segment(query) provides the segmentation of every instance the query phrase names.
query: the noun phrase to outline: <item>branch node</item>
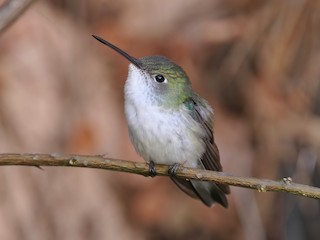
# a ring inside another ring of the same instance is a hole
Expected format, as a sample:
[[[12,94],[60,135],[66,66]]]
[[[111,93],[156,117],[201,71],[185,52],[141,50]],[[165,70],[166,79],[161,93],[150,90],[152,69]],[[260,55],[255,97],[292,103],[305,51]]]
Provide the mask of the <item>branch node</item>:
[[[108,158],[104,155],[94,156],[68,155],[57,153],[50,154],[0,154],[0,166],[18,165],[23,166],[31,166],[41,168],[41,166],[57,166],[80,167],[94,168],[131,173],[146,176],[150,176],[149,167],[148,163],[127,161]],[[186,168],[180,165],[175,176],[177,177],[189,180],[193,179],[205,181],[211,181],[222,184],[253,189],[257,190],[260,192],[284,192],[307,197],[320,200],[320,188],[294,183],[293,182],[291,177],[285,177],[277,181],[247,177],[242,177],[234,176],[221,172],[211,171],[200,169]],[[158,164],[156,165],[157,171],[157,175],[162,176],[169,176],[168,170],[170,166]]]

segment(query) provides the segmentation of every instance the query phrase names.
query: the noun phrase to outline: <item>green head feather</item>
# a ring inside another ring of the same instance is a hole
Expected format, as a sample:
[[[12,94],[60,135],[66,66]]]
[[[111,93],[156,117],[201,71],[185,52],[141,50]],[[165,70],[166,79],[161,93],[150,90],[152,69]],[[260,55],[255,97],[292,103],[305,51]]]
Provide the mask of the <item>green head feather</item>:
[[[141,69],[149,74],[153,79],[155,83],[154,86],[156,89],[158,95],[159,93],[159,97],[163,98],[163,104],[169,107],[177,106],[181,104],[188,98],[192,95],[192,91],[190,82],[188,77],[184,70],[178,65],[169,59],[163,56],[148,56],[139,59],[141,63]],[[155,77],[160,75],[165,78],[165,82],[156,82]]]
[[[150,76],[148,86],[152,87],[155,95],[157,95],[153,97],[162,105],[168,107],[176,107],[180,105],[187,99],[192,95],[192,91],[190,82],[187,75],[181,67],[167,58],[163,56],[149,56],[138,59],[133,57],[121,49],[112,44],[105,40],[97,36],[91,35],[96,39],[114,50],[130,61],[134,66]],[[164,80],[163,82],[157,81],[156,82],[157,76],[162,76]]]

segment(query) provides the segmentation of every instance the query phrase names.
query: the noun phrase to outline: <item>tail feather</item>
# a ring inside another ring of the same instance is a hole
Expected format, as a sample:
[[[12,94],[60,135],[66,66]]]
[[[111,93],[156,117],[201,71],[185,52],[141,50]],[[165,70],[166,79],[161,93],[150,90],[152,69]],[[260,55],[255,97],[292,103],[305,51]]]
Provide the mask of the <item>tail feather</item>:
[[[188,180],[171,177],[171,178],[176,185],[184,192],[190,196],[194,198],[199,198],[203,203],[209,207],[216,202],[220,204],[224,207],[227,208],[228,206],[228,202],[224,192],[214,183],[196,180]]]

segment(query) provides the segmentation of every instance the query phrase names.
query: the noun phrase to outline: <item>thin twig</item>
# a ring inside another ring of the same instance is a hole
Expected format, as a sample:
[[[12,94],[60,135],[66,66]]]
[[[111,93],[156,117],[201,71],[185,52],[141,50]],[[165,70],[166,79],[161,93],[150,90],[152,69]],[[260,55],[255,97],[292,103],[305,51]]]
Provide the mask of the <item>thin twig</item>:
[[[98,155],[98,156],[67,155],[54,153],[55,154],[0,154],[0,166],[18,165],[23,166],[56,166],[79,167],[95,168],[130,173],[139,174],[145,176],[150,176],[148,164],[143,162],[136,162],[114,159]],[[271,191],[276,192],[284,192],[307,197],[316,199],[320,199],[320,188],[313,187],[306,185],[293,183],[291,177],[284,178],[279,181],[274,181],[270,180],[245,177],[232,176],[223,172],[208,171],[204,170],[179,167],[177,171],[177,177],[207,181],[212,181],[223,184],[253,189],[263,192]],[[168,176],[169,165],[156,165],[157,173],[160,176]]]
[[[34,0],[7,0],[5,3],[0,6],[0,33],[1,33],[12,23],[26,10],[28,6],[30,6],[33,1],[34,3]]]

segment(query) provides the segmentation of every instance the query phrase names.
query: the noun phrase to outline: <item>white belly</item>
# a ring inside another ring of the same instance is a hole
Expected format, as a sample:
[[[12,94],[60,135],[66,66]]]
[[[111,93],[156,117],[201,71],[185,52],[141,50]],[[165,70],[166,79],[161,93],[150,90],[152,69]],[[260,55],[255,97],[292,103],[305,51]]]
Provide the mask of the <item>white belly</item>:
[[[188,114],[186,109],[182,106],[180,109],[172,110],[166,109],[156,106],[141,106],[137,107],[133,102],[126,101],[125,106],[125,112],[128,124],[131,140],[138,153],[147,161],[153,160],[154,162],[164,164],[182,163],[187,167],[197,167],[198,161],[204,152],[204,143],[201,138],[204,133],[199,124]]]

